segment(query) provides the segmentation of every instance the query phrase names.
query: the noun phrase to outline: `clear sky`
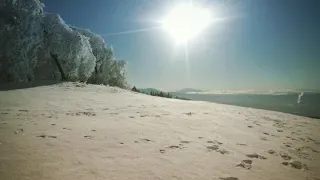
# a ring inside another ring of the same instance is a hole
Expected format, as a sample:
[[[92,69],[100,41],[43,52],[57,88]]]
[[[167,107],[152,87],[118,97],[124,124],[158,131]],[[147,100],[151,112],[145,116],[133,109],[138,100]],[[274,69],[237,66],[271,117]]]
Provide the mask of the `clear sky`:
[[[58,13],[68,24],[87,29],[103,36],[107,44],[114,47],[117,59],[122,59],[128,61],[128,80],[130,84],[139,87],[152,87],[170,91],[188,87],[207,90],[259,90],[282,89],[320,89],[320,0],[314,0],[194,0],[194,3],[203,5],[209,8],[219,17],[226,17],[225,21],[212,25],[203,33],[188,44],[188,61],[186,61],[184,46],[177,46],[171,37],[161,29],[155,29],[129,34],[111,35],[115,33],[158,26],[154,21],[163,18],[170,10],[174,0],[43,0],[46,6],[45,12]]]

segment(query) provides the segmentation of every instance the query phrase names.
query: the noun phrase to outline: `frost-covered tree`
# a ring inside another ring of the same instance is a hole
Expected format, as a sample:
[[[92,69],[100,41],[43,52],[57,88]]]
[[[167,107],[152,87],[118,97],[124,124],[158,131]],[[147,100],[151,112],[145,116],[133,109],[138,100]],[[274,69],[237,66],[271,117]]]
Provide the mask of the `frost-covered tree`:
[[[126,62],[123,60],[113,60],[109,69],[110,69],[109,73],[107,70],[105,74],[104,74],[107,80],[109,85],[114,86],[120,87],[122,88],[126,88],[128,87],[126,81],[126,66],[125,68]]]
[[[94,33],[89,30],[81,29],[76,27],[72,27],[73,30],[77,31],[83,35],[89,38],[89,41],[91,45],[92,51],[96,59],[96,66],[93,72],[91,78],[87,81],[90,83],[99,84],[103,84],[113,86],[117,86],[123,88],[127,88],[126,77],[125,61],[121,60],[115,60],[113,48],[106,45],[103,38],[101,36]]]
[[[43,12],[43,4],[38,0],[1,0],[0,3],[0,73],[0,81],[4,82],[17,81],[24,81],[32,79],[34,69],[38,61],[37,54],[38,51],[43,48],[43,32],[40,23],[44,15]]]
[[[125,79],[125,62],[115,60],[112,47],[108,47],[102,37],[90,31],[67,25],[58,14],[47,14],[43,12],[44,5],[38,0],[0,0],[0,82],[21,81],[28,81],[34,79],[54,79],[70,81],[78,81],[117,86],[124,88],[127,86]]]
[[[75,80],[86,81],[90,77],[92,73],[96,63],[96,59],[92,52],[92,49],[88,37],[82,35],[78,32],[73,30],[63,21],[59,15],[55,14],[46,14],[43,20],[45,36],[46,40],[46,44],[48,51],[56,63],[59,68],[64,79],[66,80],[77,81]]]

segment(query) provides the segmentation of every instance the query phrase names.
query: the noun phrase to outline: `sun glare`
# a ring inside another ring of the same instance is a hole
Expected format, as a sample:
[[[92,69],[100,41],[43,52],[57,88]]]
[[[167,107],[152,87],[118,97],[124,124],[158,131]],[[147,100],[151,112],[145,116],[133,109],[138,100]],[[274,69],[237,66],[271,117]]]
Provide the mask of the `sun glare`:
[[[205,28],[209,26],[212,20],[211,13],[208,9],[200,7],[195,6],[191,4],[183,4],[185,5],[180,5],[174,8],[167,16],[164,20],[163,22],[163,26],[164,30],[170,34],[177,42],[185,42],[195,37],[201,33]]]

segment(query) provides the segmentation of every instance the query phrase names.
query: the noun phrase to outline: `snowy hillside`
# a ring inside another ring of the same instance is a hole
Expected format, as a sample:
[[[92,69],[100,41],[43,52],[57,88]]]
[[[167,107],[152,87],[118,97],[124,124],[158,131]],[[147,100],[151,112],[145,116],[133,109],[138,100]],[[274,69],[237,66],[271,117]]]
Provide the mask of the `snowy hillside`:
[[[255,180],[259,179],[268,180],[318,180],[320,165],[320,121],[308,118],[281,113],[212,103],[192,101],[184,101],[150,96],[111,87],[70,83],[18,90],[0,92],[0,174],[1,180],[20,179],[41,179],[52,180],[56,179],[73,180],[105,179],[112,180],[172,179]]]

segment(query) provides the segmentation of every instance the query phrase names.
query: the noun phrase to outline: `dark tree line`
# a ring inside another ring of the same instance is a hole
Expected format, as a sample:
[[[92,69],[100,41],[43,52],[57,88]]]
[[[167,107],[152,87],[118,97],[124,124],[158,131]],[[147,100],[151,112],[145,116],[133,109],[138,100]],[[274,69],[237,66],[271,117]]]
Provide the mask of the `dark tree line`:
[[[157,92],[158,91],[152,91],[147,95],[156,96],[168,98],[173,98],[173,97],[170,93],[166,93],[161,91]],[[134,86],[131,90],[135,92],[142,93]]]
[[[135,92],[141,93],[140,92],[135,86],[134,86],[131,90]]]
[[[172,98],[172,95],[170,93],[166,93],[162,92],[163,91],[157,92],[151,91],[150,94],[152,96],[156,96],[168,98]]]

